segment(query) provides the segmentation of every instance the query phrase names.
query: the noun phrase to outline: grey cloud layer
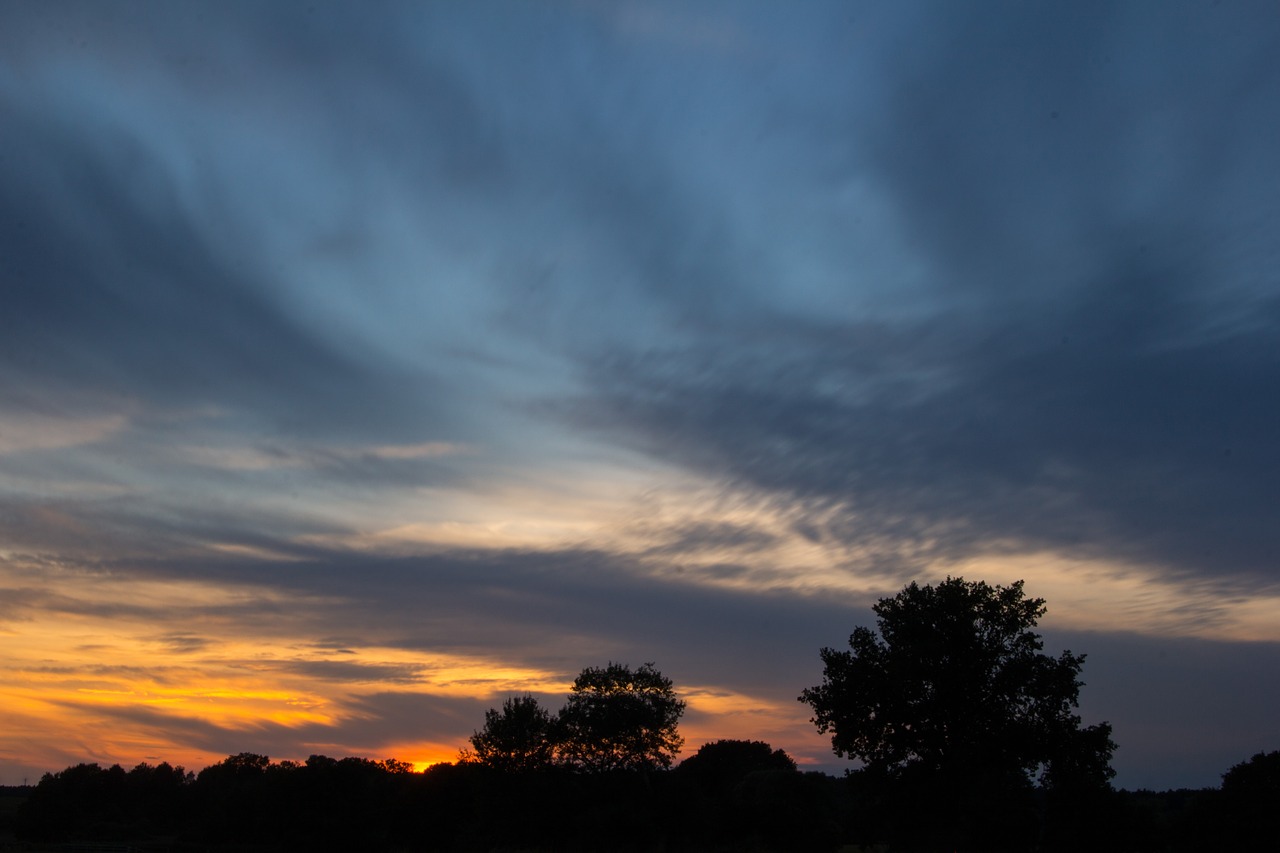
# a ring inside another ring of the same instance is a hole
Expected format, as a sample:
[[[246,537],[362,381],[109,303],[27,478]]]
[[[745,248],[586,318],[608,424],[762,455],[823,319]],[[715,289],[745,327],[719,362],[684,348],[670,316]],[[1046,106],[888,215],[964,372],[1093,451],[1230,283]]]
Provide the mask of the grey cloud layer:
[[[1000,543],[1132,560],[1195,574],[1275,581],[1280,541],[1269,509],[1280,500],[1280,402],[1280,285],[1275,269],[1280,197],[1264,191],[1280,172],[1280,119],[1270,106],[1280,95],[1280,24],[1258,6],[1223,12],[1189,9],[1191,24],[1152,9],[1013,6],[990,16],[939,10],[943,21],[903,55],[886,84],[886,114],[843,119],[836,109],[812,124],[850,141],[846,172],[870,177],[891,199],[916,259],[929,269],[928,298],[906,316],[824,321],[776,314],[724,322],[695,345],[595,352],[583,368],[594,393],[569,409],[576,421],[616,431],[648,451],[790,500],[846,509],[824,534],[850,542],[891,539],[880,559],[965,556]]]
[[[429,374],[399,374],[360,363],[292,319],[265,294],[264,270],[244,271],[201,231],[204,226],[177,199],[162,166],[123,128],[114,131],[123,139],[85,138],[83,129],[11,108],[0,176],[4,188],[0,218],[7,305],[3,322],[3,365],[13,382],[29,395],[85,387],[100,395],[137,395],[170,408],[214,404],[250,411],[270,424],[297,434],[357,435],[376,423],[382,436],[421,438],[388,428],[386,422],[408,415],[429,421],[423,402],[440,389]],[[29,377],[38,377],[41,389],[31,388]],[[143,196],[137,185],[153,185]]]
[[[130,561],[109,568],[132,575],[196,579],[264,591],[263,602],[243,605],[249,613],[278,611],[277,602],[294,597],[308,602],[307,607],[262,624],[258,629],[313,637],[344,628],[359,643],[502,658],[518,654],[524,664],[569,673],[603,656],[638,662],[644,659],[663,661],[687,683],[714,683],[727,678],[743,689],[789,696],[795,689],[797,660],[805,660],[804,671],[817,670],[816,649],[848,633],[850,612],[865,612],[871,600],[854,597],[817,599],[787,592],[757,593],[706,588],[697,577],[657,579],[635,560],[595,550],[452,550],[411,558],[381,558],[334,551],[291,564],[241,559]],[[206,608],[208,615],[227,620],[234,612],[218,606]],[[327,676],[359,675],[332,667]]]
[[[1255,317],[1256,328],[1235,329],[1209,341],[1147,342],[1142,331],[1120,337],[1106,327],[1126,324],[1125,306],[1106,298],[1084,300],[1066,312],[981,323],[941,319],[935,328],[874,335],[874,353],[861,352],[858,327],[841,330],[848,340],[816,351],[804,344],[763,354],[757,340],[708,351],[623,356],[589,369],[598,394],[574,410],[580,421],[618,431],[652,452],[791,500],[844,508],[826,521],[822,534],[851,543],[885,537],[936,544],[936,556],[960,558],[1003,541],[1162,565],[1196,574],[1248,576],[1274,583],[1278,536],[1269,520],[1277,495],[1280,454],[1272,438],[1280,426],[1280,405],[1271,390],[1280,386],[1280,357],[1273,343],[1279,330],[1265,312]],[[1169,306],[1167,292],[1149,292],[1140,328],[1156,337],[1169,325],[1198,318]],[[881,360],[911,362],[920,378],[864,366]],[[832,330],[815,330],[814,337],[836,337]]]

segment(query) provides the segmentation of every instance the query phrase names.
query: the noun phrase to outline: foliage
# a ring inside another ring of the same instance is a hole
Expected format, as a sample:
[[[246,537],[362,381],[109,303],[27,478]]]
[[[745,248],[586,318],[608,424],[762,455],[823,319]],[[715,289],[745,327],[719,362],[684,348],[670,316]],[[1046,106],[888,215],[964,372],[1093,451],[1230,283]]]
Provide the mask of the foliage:
[[[1041,637],[1032,630],[1046,610],[1043,599],[1025,597],[1021,580],[1007,587],[949,578],[935,586],[908,585],[895,597],[882,599],[873,607],[879,632],[859,626],[849,638],[849,651],[823,648],[824,683],[804,690],[799,699],[811,705],[819,732],[830,733],[835,753],[863,761],[863,774],[897,794],[896,801],[885,804],[886,813],[899,809],[897,824],[918,830],[933,821],[940,835],[928,843],[955,843],[961,835],[994,849],[1018,844],[1037,818],[1030,785],[1035,778],[1054,792],[1106,789],[1113,772],[1108,764],[1114,747],[1108,723],[1083,728],[1076,709],[1084,656],[1065,651],[1056,658],[1043,653]],[[1002,814],[1000,825],[966,826],[994,807]]]
[[[611,662],[605,667],[588,667],[575,679],[570,696],[557,717],[559,754],[564,762],[588,772],[619,770],[648,770],[669,767],[684,742],[676,728],[687,704],[675,695],[672,681],[663,675],[649,662],[634,670],[625,665]]]
[[[767,743],[760,741],[722,739],[704,744],[695,754],[681,762],[677,768],[678,772],[700,783],[711,791],[724,791],[741,782],[751,773],[777,771],[794,773],[798,771],[795,761],[781,749],[774,749]]]
[[[554,759],[555,738],[552,715],[541,706],[536,698],[528,694],[505,700],[501,709],[486,710],[484,726],[469,738],[472,748],[465,758],[495,769],[513,771],[529,771],[548,767]]]
[[[681,789],[679,819],[694,843],[693,849],[726,850],[827,850],[835,848],[842,831],[842,803],[846,801],[843,781],[819,773],[803,774],[789,754],[762,741],[723,739],[704,744],[697,752],[680,763],[672,775]]]
[[[1232,830],[1231,844],[1233,849],[1242,851],[1273,850],[1280,833],[1280,750],[1267,753],[1259,752],[1246,761],[1232,767],[1223,775],[1222,790],[1223,805]]]
[[[155,831],[166,831],[188,819],[188,790],[193,777],[182,768],[163,763],[157,766],[142,763],[127,772],[117,764],[105,769],[97,764],[81,763],[55,773],[45,774],[22,806],[15,825],[25,837],[39,839],[116,839],[136,835],[143,826]]]
[[[301,763],[243,753],[218,763],[195,777],[179,768],[141,764],[130,771],[84,763],[45,776],[36,787],[9,790],[22,794],[12,825],[15,836],[34,847],[168,849],[317,851],[598,850],[855,850],[966,849],[965,843],[883,833],[885,806],[902,809],[903,801],[884,798],[894,786],[858,773],[842,779],[773,765],[786,755],[758,741],[719,741],[707,745],[673,772],[582,774],[555,767],[520,773],[498,772],[475,763],[435,765],[420,774],[401,762],[313,755]],[[1274,850],[1277,753],[1260,754],[1226,772],[1222,790],[1103,792],[1098,800],[1105,831],[1083,839],[1075,826],[1099,817],[1081,807],[1056,824],[995,843],[970,839],[967,849],[1176,853],[1207,850]],[[1018,825],[1001,800],[985,797],[979,802],[995,821]],[[719,786],[704,785],[707,770],[726,769]],[[922,828],[939,821],[923,807],[917,812]],[[1050,791],[1038,791],[1034,801],[1042,803]]]
[[[1251,757],[1248,761],[1235,765],[1223,775],[1222,790],[1226,796],[1252,800],[1277,807],[1277,812],[1280,813],[1280,750],[1267,753],[1260,752]]]
[[[565,705],[554,717],[531,695],[508,698],[501,707],[487,710],[483,727],[469,738],[471,747],[460,752],[460,762],[502,771],[530,772],[556,766],[593,773],[617,770],[648,770],[668,767],[684,742],[676,729],[686,704],[676,696],[672,683],[649,662],[633,671],[628,665],[610,662],[606,667],[585,667],[576,679]]]
[[[1064,651],[1057,659],[1042,653],[1043,641],[1032,629],[1046,610],[1043,599],[1025,597],[1021,580],[1005,587],[950,578],[934,587],[912,583],[900,593],[873,606],[880,634],[859,626],[849,638],[850,651],[823,648],[824,682],[803,692],[800,699],[812,706],[819,731],[831,734],[835,753],[858,758],[875,770],[898,770],[914,765],[938,772],[961,767],[1032,773],[1045,769],[1047,782],[1070,771],[1110,779],[1109,757],[1113,748],[1108,723],[1081,730],[1081,720],[1072,710],[1078,706],[1079,675],[1085,656]]]

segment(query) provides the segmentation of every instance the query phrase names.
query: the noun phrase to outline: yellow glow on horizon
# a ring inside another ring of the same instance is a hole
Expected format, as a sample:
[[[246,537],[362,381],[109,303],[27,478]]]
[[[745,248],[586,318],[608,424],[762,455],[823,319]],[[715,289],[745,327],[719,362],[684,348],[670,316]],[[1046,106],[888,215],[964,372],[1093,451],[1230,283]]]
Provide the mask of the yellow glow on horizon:
[[[396,744],[388,748],[389,753],[399,760],[409,764],[419,773],[431,767],[442,764],[457,763],[460,749],[467,743],[453,743],[412,741]]]
[[[300,755],[272,755],[301,761],[311,754],[386,756],[424,766],[455,760],[465,738],[456,743],[415,741],[370,747],[343,743],[343,724],[367,718],[362,696],[392,692],[482,701],[510,692],[568,692],[564,675],[486,657],[347,643],[339,654],[327,644],[296,635],[297,627],[275,621],[261,625],[272,633],[256,633],[252,608],[244,618],[235,617],[236,607],[271,602],[271,594],[193,582],[139,579],[10,562],[0,567],[0,586],[42,584],[40,600],[11,608],[4,616],[5,656],[0,662],[0,709],[7,722],[0,734],[0,753],[7,762],[53,770],[86,760],[131,766],[141,761],[165,761],[197,770],[226,757],[192,745],[191,731],[234,744],[237,732],[258,743],[271,729],[306,731],[302,746],[281,746],[281,751],[301,751]]]

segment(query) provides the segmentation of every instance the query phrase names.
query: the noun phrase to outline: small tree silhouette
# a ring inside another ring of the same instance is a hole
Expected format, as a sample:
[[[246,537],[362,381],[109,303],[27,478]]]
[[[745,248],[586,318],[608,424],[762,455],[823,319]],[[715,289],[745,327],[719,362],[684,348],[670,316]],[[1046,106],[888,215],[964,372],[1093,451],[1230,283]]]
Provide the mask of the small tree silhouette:
[[[555,747],[552,717],[531,694],[505,700],[501,709],[486,710],[484,726],[470,737],[471,751],[463,753],[463,760],[476,762],[497,769],[511,771],[525,771],[543,769],[553,762]]]
[[[695,754],[681,762],[677,769],[680,774],[701,784],[710,792],[725,792],[742,781],[751,773],[772,771],[797,772],[796,762],[782,749],[774,749],[767,743],[760,741],[722,739],[704,744]]]
[[[651,662],[633,670],[629,666],[611,662],[605,668],[587,667],[576,679],[569,697],[557,720],[559,752],[563,761],[588,772],[619,770],[646,770],[669,767],[684,742],[676,728],[687,704],[675,695],[672,680],[662,675]]]

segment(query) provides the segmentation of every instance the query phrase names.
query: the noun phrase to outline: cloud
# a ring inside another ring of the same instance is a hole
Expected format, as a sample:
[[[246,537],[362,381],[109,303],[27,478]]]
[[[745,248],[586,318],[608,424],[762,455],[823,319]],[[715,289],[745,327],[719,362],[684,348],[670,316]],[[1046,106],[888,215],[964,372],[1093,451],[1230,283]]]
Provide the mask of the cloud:
[[[891,209],[926,283],[905,287],[902,301],[821,317],[748,303],[745,316],[719,313],[698,341],[602,346],[580,361],[588,392],[556,409],[575,426],[593,428],[654,456],[814,513],[813,533],[870,549],[868,563],[906,576],[935,560],[955,560],[986,551],[1051,549],[1166,568],[1176,573],[1274,583],[1277,539],[1264,508],[1274,502],[1280,459],[1270,438],[1280,418],[1272,389],[1280,379],[1280,287],[1270,274],[1280,210],[1274,199],[1237,191],[1277,169],[1276,153],[1253,142],[1275,134],[1274,112],[1262,104],[1280,94],[1280,73],[1263,59],[1272,29],[1255,30],[1247,13],[1205,20],[1234,53],[1175,23],[1138,36],[1128,13],[1100,13],[1107,27],[1073,9],[1043,17],[1020,5],[994,22],[966,14],[925,34],[887,81],[887,113],[871,127],[850,128],[836,110],[812,121],[817,130],[854,141],[841,168],[847,180],[868,180]],[[1185,49],[1204,60],[1205,73],[1178,90]],[[1112,42],[1133,38],[1151,48],[1124,56]],[[852,285],[844,289],[848,305],[859,306],[861,296]]]
[[[5,221],[22,223],[21,236],[9,231],[7,275],[13,285],[4,330],[8,364],[37,358],[45,382],[92,385],[126,394],[142,393],[174,407],[216,402],[223,406],[238,405],[304,434],[325,424],[341,434],[346,412],[384,411],[405,396],[392,390],[408,386],[431,387],[428,377],[375,377],[284,316],[211,249],[181,209],[144,210],[120,204],[129,194],[109,186],[120,180],[112,163],[70,150],[69,132],[49,134],[28,125],[20,135],[32,138],[32,148],[57,157],[62,164],[82,161],[83,183],[60,198],[46,186],[20,185],[10,176],[5,197],[13,207],[2,215]],[[94,233],[74,234],[52,199],[98,219]],[[78,245],[82,250],[70,254],[59,247]],[[344,426],[354,430],[359,422],[350,419]]]
[[[672,529],[662,530],[661,535],[668,540],[647,550],[645,555],[657,557],[666,556],[678,558],[687,557],[705,552],[740,551],[767,548],[776,544],[778,537],[754,525],[729,522],[695,522],[679,525]]]
[[[274,229],[260,221],[266,213],[249,186],[266,164],[237,159],[231,152],[244,142],[245,125],[214,125],[204,145],[183,137],[180,129],[200,126],[227,91],[201,97],[164,90],[147,59],[133,66],[98,68],[101,97],[85,104],[53,74],[36,74],[37,85],[20,88],[12,76],[0,80],[0,97],[10,128],[0,162],[0,232],[9,307],[1,324],[0,366],[18,389],[40,381],[44,399],[91,386],[104,396],[143,396],[153,405],[174,407],[214,404],[252,423],[303,435],[364,439],[382,445],[451,439],[447,383],[422,364],[379,360],[359,329],[339,338],[319,324],[335,309],[360,317],[329,283],[295,264],[286,273],[270,256],[285,248],[273,242],[280,234],[307,230],[292,210],[278,210]],[[64,66],[64,74],[93,72],[91,55],[81,55]],[[173,124],[156,127],[154,109],[172,100]],[[312,180],[285,162],[272,180]],[[282,295],[310,289],[312,302],[290,307]],[[214,26],[212,47],[228,49],[227,33]],[[282,127],[266,146],[289,144],[291,132]],[[133,39],[104,23],[106,41]],[[296,186],[280,186],[281,199],[294,199]],[[271,86],[245,90],[281,94]],[[306,67],[292,70],[301,85]]]
[[[177,631],[157,636],[154,641],[162,645],[170,653],[183,655],[204,652],[212,647],[217,645],[218,641],[210,638],[197,635],[187,632]]]
[[[786,500],[843,510],[821,526],[821,534],[850,542],[886,538],[943,559],[958,559],[983,548],[1048,547],[1164,565],[1196,574],[1271,576],[1275,538],[1264,517],[1280,462],[1267,436],[1280,413],[1265,390],[1280,380],[1280,364],[1265,342],[1277,331],[1264,312],[1251,327],[1212,340],[1159,345],[1136,339],[1100,339],[1098,326],[1121,321],[1114,304],[1086,300],[1075,312],[1091,322],[1083,327],[1062,316],[1022,316],[1004,326],[904,329],[890,341],[878,334],[875,354],[860,351],[856,327],[846,330],[851,342],[816,351],[805,346],[762,353],[753,347],[619,357],[590,370],[597,393],[573,408],[578,421],[613,431],[650,453]],[[1151,293],[1148,308],[1157,313],[1168,301]],[[897,370],[894,360],[917,364],[916,369]]]
[[[318,680],[351,683],[412,684],[420,681],[424,666],[413,664],[374,664],[327,660],[280,661],[276,666],[291,673]]]
[[[73,447],[97,442],[118,432],[126,425],[126,419],[119,414],[93,419],[74,418],[55,415],[40,415],[21,413],[0,418],[0,455],[12,454],[35,450],[47,450]]]

